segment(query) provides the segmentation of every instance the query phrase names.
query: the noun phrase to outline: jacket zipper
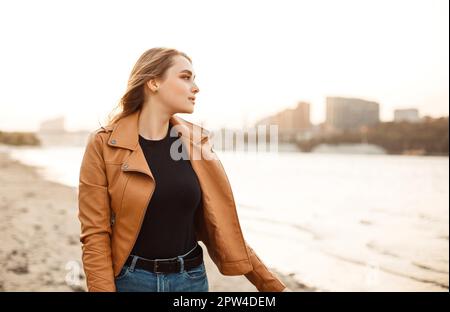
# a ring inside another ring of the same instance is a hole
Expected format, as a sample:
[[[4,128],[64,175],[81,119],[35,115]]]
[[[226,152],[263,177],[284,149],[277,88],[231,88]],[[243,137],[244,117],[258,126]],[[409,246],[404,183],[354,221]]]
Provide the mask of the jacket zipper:
[[[121,262],[120,268],[122,268],[126,261],[137,239],[141,229],[143,221],[145,217],[146,212],[148,207],[148,205],[156,187],[156,181],[149,176],[153,181],[154,183],[154,187],[148,198],[143,212],[140,219],[138,230],[137,230],[130,248],[129,249],[126,255],[127,255],[122,263]],[[139,172],[144,174],[148,176],[148,174],[142,171],[138,170],[122,170],[125,172]]]

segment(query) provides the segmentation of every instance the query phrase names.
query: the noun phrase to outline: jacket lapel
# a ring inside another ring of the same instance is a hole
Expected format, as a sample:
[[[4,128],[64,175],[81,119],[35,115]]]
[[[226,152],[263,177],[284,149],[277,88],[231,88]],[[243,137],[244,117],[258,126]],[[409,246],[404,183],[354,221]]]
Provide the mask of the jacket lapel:
[[[154,177],[148,164],[142,149],[139,143],[139,132],[138,125],[140,113],[140,110],[119,120],[114,126],[110,137],[107,144],[112,147],[128,149],[131,152],[122,164],[122,171],[133,171],[145,174],[154,180]],[[172,116],[169,121],[174,127],[186,148],[190,159],[193,156],[200,157],[201,143],[205,141],[208,138],[209,132],[201,127],[193,124],[177,116]],[[190,152],[194,150],[194,155]]]

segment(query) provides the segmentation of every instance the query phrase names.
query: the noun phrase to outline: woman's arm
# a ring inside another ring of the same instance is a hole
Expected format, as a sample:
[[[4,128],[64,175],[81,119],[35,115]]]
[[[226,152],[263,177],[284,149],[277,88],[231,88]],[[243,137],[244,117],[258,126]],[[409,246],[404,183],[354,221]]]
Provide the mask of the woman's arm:
[[[86,275],[88,291],[116,291],[114,277],[111,254],[110,237],[111,233],[110,212],[110,204],[107,186],[107,181],[102,151],[102,137],[97,133],[93,133],[89,138],[83,158],[80,170],[79,183],[79,191],[78,198],[79,212],[78,216],[81,223],[81,231],[80,240],[82,244],[82,258],[84,270]]]
[[[245,274],[245,276],[259,291],[266,292],[272,291],[273,292],[289,291],[283,283],[272,273],[268,269],[252,248],[245,242],[247,250],[253,269],[251,272]],[[214,253],[214,248],[211,248],[206,234],[200,233],[203,241],[207,247],[208,251],[214,262],[217,262],[216,257]],[[205,150],[208,151],[212,150],[212,145],[211,136],[209,136],[204,143],[206,145]],[[218,159],[217,155],[214,155],[213,159]]]
[[[272,272],[270,272],[266,266],[253,249],[246,243],[246,245],[250,258],[253,268],[251,272],[245,274],[246,278],[261,292],[280,292],[286,290],[286,285],[281,282]]]

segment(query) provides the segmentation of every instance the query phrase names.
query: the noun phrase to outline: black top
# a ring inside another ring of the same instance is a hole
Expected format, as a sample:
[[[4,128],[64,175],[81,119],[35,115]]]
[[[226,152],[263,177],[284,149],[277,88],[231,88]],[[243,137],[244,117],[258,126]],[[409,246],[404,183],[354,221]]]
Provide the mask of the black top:
[[[197,241],[195,236],[194,223],[194,214],[201,204],[201,189],[196,175],[187,156],[177,160],[172,159],[170,152],[170,145],[177,140],[178,136],[170,137],[171,124],[170,123],[166,137],[160,140],[148,140],[139,135],[139,141],[150,169],[155,179],[156,186],[146,212],[140,232],[131,254],[150,259],[172,258],[186,253],[194,247]],[[179,143],[177,151],[186,156],[186,152]]]

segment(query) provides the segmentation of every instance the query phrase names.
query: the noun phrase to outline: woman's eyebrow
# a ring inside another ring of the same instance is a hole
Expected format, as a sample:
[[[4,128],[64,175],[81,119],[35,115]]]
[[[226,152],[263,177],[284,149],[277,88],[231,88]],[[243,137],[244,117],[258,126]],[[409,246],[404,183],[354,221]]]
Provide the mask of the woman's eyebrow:
[[[180,73],[186,72],[190,74],[191,76],[192,74],[192,72],[191,71],[186,69],[186,70],[181,71]],[[196,77],[195,75],[194,78]]]

